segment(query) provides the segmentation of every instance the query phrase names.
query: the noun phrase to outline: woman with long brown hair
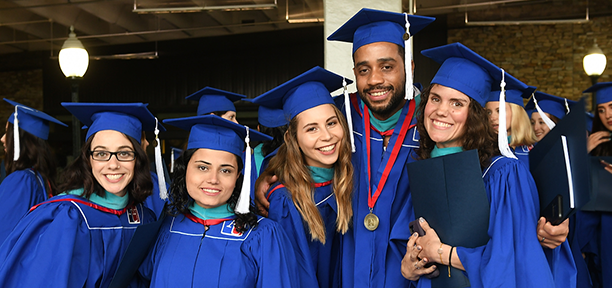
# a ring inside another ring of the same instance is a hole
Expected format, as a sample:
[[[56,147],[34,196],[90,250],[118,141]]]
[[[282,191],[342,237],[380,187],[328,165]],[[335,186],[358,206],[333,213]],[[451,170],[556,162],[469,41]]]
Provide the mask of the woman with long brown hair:
[[[285,142],[257,181],[263,181],[267,176],[274,175],[278,176],[278,183],[271,186],[267,194],[270,204],[269,217],[279,223],[289,235],[302,268],[302,287],[340,287],[340,238],[349,228],[352,216],[351,200],[353,187],[353,168],[351,164],[351,148],[346,121],[334,104],[330,92],[342,87],[343,77],[330,72],[320,67],[316,67],[254,99],[255,103],[273,108],[282,108],[286,118],[290,119],[288,129],[284,137]]]
[[[153,187],[149,171],[149,161],[140,143],[143,126],[148,130],[157,122],[143,103],[61,103],[84,124],[89,127],[85,142],[78,157],[64,170],[58,192],[54,197],[31,208],[28,214],[19,222],[0,247],[0,287],[108,287],[112,280],[128,245],[137,227],[155,220],[154,213],[140,203],[151,194]]]
[[[409,238],[407,252],[402,262],[402,274],[408,279],[416,282],[415,287],[430,288],[433,280],[420,276],[430,274],[441,265],[445,265],[444,278],[448,268],[448,278],[461,279],[465,275],[470,282],[457,287],[575,287],[575,267],[572,258],[558,257],[548,262],[536,229],[540,210],[536,185],[528,170],[514,155],[506,143],[499,143],[484,107],[492,85],[499,83],[502,88],[526,89],[525,85],[493,64],[459,43],[455,43],[422,51],[422,54],[442,64],[430,85],[421,95],[422,99],[417,112],[417,122],[420,138],[419,159],[433,158],[477,148],[482,172],[482,178],[490,205],[487,231],[489,239],[484,245],[476,247],[451,246],[447,244],[452,239],[440,239],[436,231],[439,227],[430,227],[425,218],[418,218],[424,232],[420,237],[417,232]],[[505,99],[500,97],[500,126],[505,128]],[[452,275],[449,266],[466,272]],[[564,246],[559,248],[569,252],[569,247],[566,242]],[[469,213],[469,207],[465,207],[465,213]],[[436,264],[429,268],[426,264]],[[449,199],[437,199],[444,202]]]
[[[3,99],[15,107],[15,112],[11,114],[6,124],[6,133],[0,138],[4,146],[5,156],[5,168],[8,175],[0,186],[0,195],[2,199],[0,206],[0,245],[18,223],[31,207],[48,199],[56,188],[55,184],[56,168],[55,160],[47,141],[49,134],[49,126],[50,122],[65,126],[62,122],[42,112],[10,100]]]

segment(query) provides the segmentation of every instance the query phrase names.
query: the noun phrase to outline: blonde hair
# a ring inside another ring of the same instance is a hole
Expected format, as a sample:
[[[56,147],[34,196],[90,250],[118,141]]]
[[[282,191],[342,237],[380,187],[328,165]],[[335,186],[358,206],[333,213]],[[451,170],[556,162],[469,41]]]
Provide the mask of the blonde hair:
[[[533,129],[531,123],[530,119],[523,107],[513,103],[508,103],[511,108],[512,113],[512,117],[510,127],[511,132],[510,135],[510,141],[509,146],[515,147],[525,145],[529,146],[537,142],[537,138]]]
[[[314,201],[314,189],[313,180],[297,140],[298,120],[299,115],[291,120],[287,131],[284,137],[285,142],[280,146],[276,156],[272,158],[266,170],[261,174],[256,183],[256,188],[267,175],[277,175],[280,182],[284,185],[291,196],[293,202],[309,229],[312,239],[325,244],[326,238],[323,220]],[[343,234],[347,232],[353,215],[352,204],[353,178],[353,167],[351,161],[351,151],[348,127],[346,120],[339,110],[333,104],[327,104],[332,106],[344,133],[343,139],[340,143],[338,159],[334,165],[333,190],[337,205],[336,231]]]

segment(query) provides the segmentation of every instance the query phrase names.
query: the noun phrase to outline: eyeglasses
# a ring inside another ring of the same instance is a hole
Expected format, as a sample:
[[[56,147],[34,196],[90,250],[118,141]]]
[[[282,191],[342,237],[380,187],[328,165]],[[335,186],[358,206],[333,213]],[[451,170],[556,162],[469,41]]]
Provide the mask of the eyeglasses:
[[[133,151],[121,151],[113,152],[101,150],[93,150],[95,151],[90,151],[90,154],[93,160],[98,161],[109,161],[114,154],[115,156],[118,161],[125,162],[133,161],[135,158],[135,152]]]

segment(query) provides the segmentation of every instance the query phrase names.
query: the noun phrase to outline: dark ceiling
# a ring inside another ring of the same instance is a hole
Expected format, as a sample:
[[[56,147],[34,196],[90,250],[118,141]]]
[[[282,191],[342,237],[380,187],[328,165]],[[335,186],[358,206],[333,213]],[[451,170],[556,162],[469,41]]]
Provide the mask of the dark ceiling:
[[[0,54],[4,54],[35,51],[50,51],[50,56],[56,56],[68,34],[70,25],[75,26],[75,31],[85,47],[107,46],[137,43],[153,43],[160,41],[238,34],[323,25],[323,0],[208,0],[204,1],[158,0],[0,0]],[[414,0],[403,0],[403,8],[407,11],[412,4],[416,9],[416,14],[433,16],[483,11],[493,12],[493,20],[503,18],[497,10],[530,5],[534,7],[550,5],[567,7],[568,15],[552,15],[561,18],[578,16],[585,18],[587,8],[592,5],[587,0]],[[146,55],[115,55],[109,57],[149,57]],[[152,44],[149,52],[155,53],[155,45]],[[598,1],[611,2],[608,0],[591,0],[591,3]],[[124,51],[125,54],[144,51]],[[544,11],[535,9],[539,13]]]

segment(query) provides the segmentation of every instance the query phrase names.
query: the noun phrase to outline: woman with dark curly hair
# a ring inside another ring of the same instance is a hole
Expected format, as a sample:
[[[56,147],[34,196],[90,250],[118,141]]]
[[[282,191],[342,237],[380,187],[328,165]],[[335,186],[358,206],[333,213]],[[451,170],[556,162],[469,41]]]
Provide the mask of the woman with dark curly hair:
[[[249,200],[250,184],[243,184],[243,167],[244,159],[250,159],[250,147],[246,147],[246,157],[244,143],[250,140],[258,141],[269,140],[267,136],[214,115],[206,115],[177,119],[168,119],[163,122],[190,131],[187,149],[176,162],[171,187],[168,211],[171,216],[165,218],[155,244],[139,270],[144,279],[151,280],[151,287],[298,287],[295,256],[285,233],[274,221],[256,216]],[[250,161],[247,161],[244,174],[250,175]]]
[[[416,282],[416,287],[431,287],[432,280],[422,276],[433,272],[440,264],[466,271],[461,275],[452,275],[448,267],[448,277],[468,277],[470,287],[557,287],[572,287],[572,279],[575,287],[575,267],[570,253],[569,258],[554,258],[550,267],[537,234],[536,226],[539,215],[539,205],[537,189],[529,171],[516,158],[507,145],[499,144],[484,107],[492,86],[501,83],[502,91],[507,83],[509,89],[526,89],[525,85],[493,64],[459,43],[455,43],[426,50],[421,53],[442,64],[429,87],[421,95],[422,99],[417,112],[417,125],[420,136],[420,146],[418,153],[421,159],[437,157],[477,148],[482,170],[482,177],[490,204],[488,232],[489,240],[485,245],[473,248],[452,246],[445,244],[450,239],[440,239],[434,227],[430,227],[423,217],[419,222],[425,232],[421,237],[416,232],[408,241],[407,252],[402,262],[402,274],[408,279]],[[505,128],[505,100],[500,98],[500,126]],[[440,272],[446,276],[447,266]],[[430,267],[424,267],[430,263],[436,264]],[[566,244],[563,248],[570,252]]]
[[[258,180],[265,181],[266,177],[274,175],[278,176],[278,182],[270,187],[267,196],[270,206],[268,217],[278,222],[288,234],[297,253],[302,269],[302,287],[340,287],[342,283],[340,275],[341,263],[341,236],[348,231],[352,217],[353,167],[351,163],[351,144],[349,139],[347,122],[334,104],[330,92],[343,87],[343,77],[319,67],[316,67],[253,99],[255,103],[281,108],[286,119],[290,119],[288,129],[284,136],[285,141]]]
[[[103,103],[61,103],[84,124],[89,127],[80,155],[67,167],[63,174],[58,196],[33,207],[14,229],[0,248],[0,287],[105,287],[109,285],[136,228],[155,219],[154,213],[139,203],[151,194],[152,186],[148,160],[139,142],[143,127],[156,124],[155,118],[142,103],[119,104]]]
[[[11,114],[6,124],[6,133],[0,138],[4,146],[5,156],[4,164],[8,175],[0,186],[0,194],[2,198],[0,205],[0,245],[18,223],[31,207],[48,199],[56,189],[55,183],[56,169],[55,160],[47,141],[49,134],[49,124],[52,122],[60,125],[68,126],[58,120],[42,112],[10,100],[3,99],[15,107],[15,112]]]

